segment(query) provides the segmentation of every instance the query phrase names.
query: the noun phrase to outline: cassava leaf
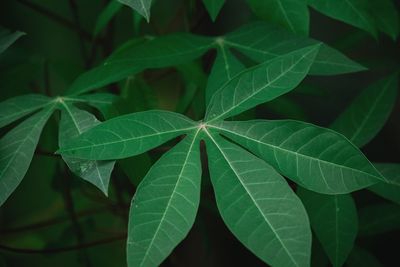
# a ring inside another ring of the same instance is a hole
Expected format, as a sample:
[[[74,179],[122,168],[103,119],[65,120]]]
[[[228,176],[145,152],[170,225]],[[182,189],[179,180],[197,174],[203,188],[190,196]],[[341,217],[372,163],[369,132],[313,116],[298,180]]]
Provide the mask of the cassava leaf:
[[[76,138],[66,143],[58,152],[66,157],[71,157],[83,159],[100,160],[120,159],[140,154],[165,142],[175,137],[197,128],[197,124],[185,116],[172,112],[157,110],[140,112],[117,117],[106,121],[92,128]]]
[[[395,41],[399,33],[399,16],[398,9],[391,0],[369,0],[370,8],[371,15],[374,17],[376,26],[379,30],[385,33],[390,36]]]
[[[152,0],[118,0],[119,2],[132,8],[133,9],[145,18],[149,23],[150,19],[150,11]]]
[[[306,75],[310,67],[319,48],[319,45],[314,45],[277,57],[270,61],[258,65],[246,71],[241,73],[220,88],[213,96],[207,109],[206,116],[206,121],[211,121],[223,119],[240,113],[257,105],[271,100],[294,89]]]
[[[250,6],[253,11],[259,18],[271,21],[284,27],[295,33],[301,34],[308,35],[309,27],[309,14],[306,0],[266,0],[262,1],[256,0],[247,0]]]
[[[231,52],[229,48],[221,44],[218,48],[217,56],[214,63],[210,74],[208,80],[206,90],[206,105],[208,105],[213,94],[226,83],[230,81],[237,74],[245,69],[245,67]]]
[[[147,68],[160,68],[182,64],[199,57],[212,47],[212,39],[193,35],[185,33],[175,34],[159,37],[141,44],[130,46],[116,52],[118,55],[111,55],[109,60],[102,65],[82,74],[76,79],[66,93],[72,95],[81,94],[90,90],[101,87],[139,72]]]
[[[107,25],[122,7],[122,5],[119,1],[111,0],[99,15],[96,21],[94,32],[94,36],[97,36]]]
[[[10,195],[16,188],[22,180],[28,169],[42,130],[45,124],[52,113],[55,105],[51,106],[44,109],[45,110],[40,111],[21,123],[10,131],[0,139],[0,206],[5,202]]]
[[[213,22],[214,21],[215,21],[219,13],[225,2],[225,0],[203,0],[203,2]]]
[[[377,82],[366,88],[334,122],[331,126],[331,128],[343,134],[353,143],[359,147],[362,147],[374,138],[384,125],[390,114],[395,104],[397,94],[398,74],[394,74]]]
[[[2,53],[9,47],[17,40],[22,36],[26,34],[23,32],[17,31],[12,33],[8,30],[2,27],[0,27],[0,54]]]
[[[0,103],[0,127],[5,126],[45,106],[51,104],[51,98],[42,95],[34,94],[30,94],[28,95],[23,95],[8,99]]]
[[[353,199],[350,194],[332,195],[325,195],[313,192],[299,187],[297,193],[306,208],[312,228],[327,254],[333,266],[342,266],[346,260],[354,245],[354,242],[357,235],[358,227],[358,223],[357,210]]]
[[[311,250],[311,233],[306,212],[300,201],[285,181],[272,167],[248,152],[216,135],[212,135],[208,133],[206,143],[209,160],[210,174],[219,210],[224,221],[232,233],[250,250],[261,259],[272,266],[309,266]]]
[[[302,36],[295,35],[278,27],[268,24],[260,22],[255,22],[243,26],[226,36],[224,40],[223,44],[236,49],[257,62],[263,62],[298,49],[319,43],[318,41]],[[360,71],[366,68],[348,58],[343,54],[336,50],[324,44],[322,44],[310,69],[310,75],[333,75]]]
[[[354,26],[362,29],[370,33],[375,37],[377,36],[377,31],[374,18],[369,11],[369,0],[308,0],[308,2],[313,8],[327,16],[334,18]]]
[[[115,162],[116,161],[104,161],[82,160],[63,156],[63,159],[71,171],[80,177],[96,186],[106,195],[108,195],[108,187],[110,178]],[[66,142],[70,139],[78,136],[84,132],[100,123],[95,116],[87,112],[77,108],[72,105],[63,103],[60,123],[59,138],[59,146],[63,147]]]
[[[95,108],[101,112],[105,117],[108,113],[114,102],[116,101],[117,97],[116,95],[105,93],[94,93],[92,94],[81,95],[70,97],[63,97],[64,101],[68,102],[72,102],[79,103],[81,102],[91,106]]]
[[[388,204],[384,203],[385,204],[377,204],[370,206],[365,207],[359,210],[359,231],[360,235],[367,236],[375,235],[395,230],[400,228],[400,206],[392,203]]]
[[[199,146],[197,138],[198,130],[194,135],[192,134],[184,139],[176,146],[162,156],[152,167],[146,176],[140,184],[132,201],[129,219],[129,228],[128,233],[127,250],[128,266],[158,266],[186,236],[194,222],[199,204],[200,194],[200,188],[201,168]]]
[[[362,153],[361,151],[341,135],[331,130],[300,121],[282,120],[269,121],[263,120],[255,120],[242,122],[214,122],[210,127],[217,129],[224,135],[239,143],[276,168],[284,175],[306,188],[313,191],[325,194],[340,194],[347,193],[367,187],[380,181],[386,181]]]
[[[374,165],[378,170],[388,181],[388,183],[378,183],[368,188],[369,190],[382,197],[392,201],[400,205],[400,164],[392,163],[375,163]]]

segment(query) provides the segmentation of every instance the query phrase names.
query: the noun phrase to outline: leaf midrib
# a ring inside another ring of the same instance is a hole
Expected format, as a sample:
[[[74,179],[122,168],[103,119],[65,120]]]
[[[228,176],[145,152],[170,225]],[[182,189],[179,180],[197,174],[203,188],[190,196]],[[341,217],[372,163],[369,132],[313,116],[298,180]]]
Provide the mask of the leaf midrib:
[[[231,164],[228,158],[222,149],[218,144],[217,142],[212,136],[207,129],[208,128],[204,128],[204,131],[207,135],[213,142],[223,156],[225,160],[233,171],[241,184],[250,198],[264,219],[265,221],[272,230],[273,232],[291,260],[295,265],[295,266],[299,266],[292,256],[280,237],[280,236],[275,230],[275,229],[270,222],[266,216],[265,216],[257,202],[249,191],[248,189],[240,178],[240,176],[237,172],[235,168]]]

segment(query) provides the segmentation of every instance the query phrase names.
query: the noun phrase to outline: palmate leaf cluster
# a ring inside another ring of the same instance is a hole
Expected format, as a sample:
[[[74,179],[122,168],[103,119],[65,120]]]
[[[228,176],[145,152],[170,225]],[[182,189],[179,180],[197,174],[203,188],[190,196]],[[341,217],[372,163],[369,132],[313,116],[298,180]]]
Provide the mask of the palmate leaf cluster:
[[[237,239],[260,259],[271,266],[309,266],[311,257],[312,229],[334,266],[342,266],[351,252],[360,255],[367,252],[353,248],[358,231],[366,235],[381,231],[372,222],[358,225],[358,221],[367,222],[377,214],[394,208],[390,205],[360,212],[360,219],[350,193],[363,188],[400,205],[399,163],[371,163],[359,149],[375,137],[385,123],[393,108],[397,94],[398,72],[386,77],[364,89],[328,129],[297,120],[234,120],[236,116],[263,103],[271,101],[295,89],[306,76],[326,76],[365,71],[364,67],[328,45],[307,37],[309,26],[308,5],[326,15],[365,30],[376,36],[379,29],[395,39],[398,33],[397,13],[389,0],[380,5],[372,1],[368,6],[362,1],[257,1],[247,0],[256,15],[273,23],[257,22],[251,23],[223,36],[211,37],[185,33],[177,33],[156,37],[145,37],[121,46],[102,64],[79,76],[63,96],[52,98],[40,95],[26,95],[13,98],[0,103],[0,126],[15,126],[0,139],[0,206],[4,203],[21,181],[27,171],[43,128],[50,117],[58,110],[60,115],[58,143],[60,155],[72,172],[93,184],[107,195],[111,173],[117,160],[139,155],[174,139],[179,141],[154,164],[138,186],[130,206],[127,246],[127,266],[158,266],[188,234],[195,220],[200,201],[201,178],[204,170],[201,159],[201,146],[205,145],[207,164],[219,212],[228,228]],[[205,88],[205,114],[203,120],[195,121],[184,115],[168,111],[152,110],[118,116],[101,123],[94,115],[81,108],[81,104],[94,107],[107,116],[107,110],[118,97],[110,94],[90,92],[148,69],[177,66],[199,58],[210,50],[218,51]],[[102,29],[124,4],[130,6],[149,22],[152,1],[117,1],[111,1],[100,16],[94,34],[100,33]],[[203,0],[212,20],[216,19],[225,1]],[[1,41],[0,47],[5,49],[22,34],[16,33]],[[293,191],[285,177],[297,184],[297,192]],[[391,15],[383,19],[378,12]],[[388,228],[397,226],[391,219]],[[238,54],[247,58],[251,63],[245,62]],[[356,256],[350,254],[349,265]]]

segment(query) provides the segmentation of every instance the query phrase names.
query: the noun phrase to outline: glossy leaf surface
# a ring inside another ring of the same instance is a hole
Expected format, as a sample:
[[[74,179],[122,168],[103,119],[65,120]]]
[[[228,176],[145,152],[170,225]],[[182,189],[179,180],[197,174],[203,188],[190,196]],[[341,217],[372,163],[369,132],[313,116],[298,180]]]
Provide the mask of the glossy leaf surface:
[[[346,260],[354,245],[354,243],[358,230],[358,220],[356,206],[350,194],[332,195],[325,195],[306,190],[302,188],[298,188],[297,193],[305,207],[309,217],[312,228],[327,254],[333,266],[342,266]]]
[[[385,180],[363,154],[357,148],[341,135],[333,131],[307,123],[297,121],[285,120],[268,121],[260,120],[241,122],[223,122],[215,123],[212,127],[220,130],[223,134],[242,145],[272,165],[284,175],[306,188],[313,191],[328,194],[348,193]]]
[[[96,160],[103,160],[118,159],[137,155],[157,146],[175,137],[185,133],[197,127],[195,122],[182,115],[166,111],[161,111],[153,110],[150,111],[135,113],[117,117],[109,120],[98,125],[85,132],[77,138],[66,143],[59,151],[63,156],[76,158]]]
[[[54,109],[54,104],[53,106],[45,109],[37,113],[21,123],[10,131],[0,139],[0,205],[2,205],[19,184],[25,175],[29,167],[42,130],[44,126]]]
[[[193,225],[199,204],[200,194],[200,188],[201,168],[199,146],[197,138],[198,130],[194,136],[187,137],[176,146],[162,156],[152,167],[139,186],[135,195],[132,201],[129,219],[129,225],[127,247],[128,266],[132,267],[141,266],[159,266],[162,262],[185,237]]]
[[[248,152],[216,135],[212,136],[208,132],[207,148],[211,178],[215,192],[218,208],[224,221],[232,233],[250,250],[261,259],[272,266],[308,266],[310,261],[311,233],[306,212],[300,201],[285,181],[272,167]]]
[[[220,88],[213,96],[207,109],[206,120],[209,121],[220,120],[237,114],[263,103],[271,100],[283,94],[288,92],[296,87],[306,75],[319,49],[319,45],[314,45],[276,58],[263,64],[260,64],[238,75]]]

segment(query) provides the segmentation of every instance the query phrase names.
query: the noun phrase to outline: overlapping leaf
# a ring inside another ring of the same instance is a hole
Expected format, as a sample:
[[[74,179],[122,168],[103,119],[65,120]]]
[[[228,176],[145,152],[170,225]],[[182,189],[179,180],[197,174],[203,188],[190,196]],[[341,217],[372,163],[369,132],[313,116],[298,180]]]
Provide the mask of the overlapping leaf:
[[[309,27],[309,14],[306,0],[266,0],[262,1],[256,0],[248,0],[248,2],[253,11],[259,18],[268,20],[283,26],[291,31],[295,33],[308,35]]]
[[[158,266],[186,236],[194,222],[200,198],[200,186],[201,170],[199,144],[197,138],[199,131],[195,131],[197,132],[186,138],[176,146],[165,154],[155,163],[141,183],[138,188],[131,205],[127,246],[128,260],[128,266]]]
[[[369,190],[382,197],[392,201],[400,205],[400,164],[392,163],[376,163],[375,166],[378,170],[388,181],[388,183],[378,183],[368,188]]]
[[[115,162],[116,161],[104,161],[82,160],[63,156],[64,160],[72,172],[98,187],[105,195],[108,195],[108,187],[110,178]],[[60,123],[59,138],[59,146],[63,147],[68,140],[78,136],[84,132],[100,123],[95,116],[85,111],[79,109],[71,105],[63,103],[63,106]]]
[[[195,123],[186,117],[172,112],[154,110],[143,112],[135,113],[114,118],[92,128],[75,139],[68,142],[58,151],[65,156],[83,159],[102,160],[118,159],[127,157],[137,155],[157,146],[175,137],[185,133],[197,127]]]
[[[383,233],[395,230],[400,228],[400,206],[396,204],[390,204],[385,203],[381,204],[377,204],[370,206],[365,207],[359,210],[359,231],[360,235],[369,236]]]
[[[140,14],[141,15],[149,22],[150,18],[150,11],[152,0],[117,0],[121,3],[126,5],[130,7]]]
[[[11,33],[10,31],[2,27],[0,27],[0,54],[2,53],[17,40],[22,36],[26,34],[23,32],[18,31],[14,32]]]
[[[28,170],[31,161],[42,130],[44,126],[54,109],[54,104],[37,113],[21,123],[10,131],[0,139],[0,206],[3,204],[19,184]]]
[[[203,0],[203,2],[212,20],[215,21],[221,9],[225,3],[225,0]]]
[[[207,150],[209,158],[209,168],[218,206],[223,219],[233,234],[248,248],[261,259],[272,266],[308,266],[310,261],[311,237],[308,220],[305,210],[300,201],[290,188],[284,179],[270,166],[248,152],[216,135],[212,136],[208,131]]]
[[[344,137],[328,129],[297,121],[284,120],[270,121],[257,120],[242,122],[216,122],[211,127],[220,130],[223,134],[242,145],[275,167],[284,175],[310,190],[327,194],[346,193],[364,188],[381,181],[386,181],[362,153]]]
[[[313,45],[276,58],[272,60],[254,67],[232,79],[217,91],[213,96],[207,109],[206,120],[209,121],[220,120],[240,113],[257,105],[271,100],[283,94],[288,92],[296,87],[306,75],[319,49],[319,45]]]
[[[346,260],[354,245],[354,242],[357,235],[358,227],[358,220],[356,206],[350,194],[334,195],[324,195],[309,191],[302,188],[298,188],[297,193],[305,207],[309,216],[311,225],[315,233],[327,254],[333,266],[342,266]]]

